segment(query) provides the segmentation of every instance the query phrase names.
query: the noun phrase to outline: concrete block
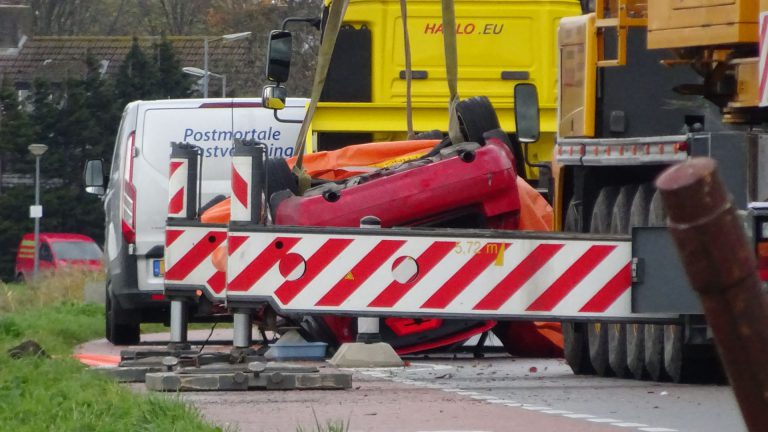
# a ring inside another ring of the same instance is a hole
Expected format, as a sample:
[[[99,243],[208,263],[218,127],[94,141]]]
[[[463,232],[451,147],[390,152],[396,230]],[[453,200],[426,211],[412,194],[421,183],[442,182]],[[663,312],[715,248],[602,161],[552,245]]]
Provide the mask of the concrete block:
[[[190,375],[178,374],[171,372],[164,372],[160,373],[150,373],[146,374],[145,382],[148,389],[154,391],[219,391],[248,390],[249,378],[248,374],[242,372],[238,372],[227,374],[198,374]]]
[[[339,349],[334,356],[329,362],[336,367],[353,368],[380,367],[399,367],[403,366],[403,362],[389,344],[385,343],[345,343]]]

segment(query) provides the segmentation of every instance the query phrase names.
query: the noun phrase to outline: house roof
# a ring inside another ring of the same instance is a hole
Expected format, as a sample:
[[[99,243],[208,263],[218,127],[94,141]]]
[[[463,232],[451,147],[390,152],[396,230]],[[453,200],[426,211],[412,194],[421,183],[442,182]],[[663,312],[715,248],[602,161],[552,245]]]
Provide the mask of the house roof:
[[[15,53],[0,55],[0,80],[13,83],[18,87],[24,87],[38,78],[56,82],[83,75],[85,71],[85,59],[89,54],[105,67],[104,74],[115,75],[132,45],[133,37],[73,36],[75,37],[35,37],[25,41],[19,50]],[[256,61],[250,39],[224,43],[218,42],[209,42],[209,71],[227,75],[228,93],[234,88],[240,96],[253,93],[259,94],[260,83],[254,83],[254,70]],[[204,36],[192,37],[168,37],[182,67],[191,66],[203,69]],[[153,55],[152,45],[160,41],[160,37],[138,37],[139,43],[146,56]],[[213,87],[216,80],[210,80]]]

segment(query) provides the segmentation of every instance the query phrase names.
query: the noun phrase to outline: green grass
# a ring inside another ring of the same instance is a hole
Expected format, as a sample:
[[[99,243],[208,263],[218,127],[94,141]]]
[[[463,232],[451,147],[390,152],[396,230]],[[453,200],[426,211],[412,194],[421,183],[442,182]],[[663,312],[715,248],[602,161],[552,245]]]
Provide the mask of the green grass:
[[[206,423],[197,411],[173,397],[157,395],[140,395],[89,369],[70,357],[74,345],[103,335],[104,323],[103,306],[82,304],[77,299],[82,298],[82,278],[78,286],[64,286],[64,278],[32,286],[0,284],[0,408],[0,431],[220,431],[221,429]],[[33,339],[42,345],[51,358],[28,358],[13,360],[7,354],[7,349],[27,339]]]

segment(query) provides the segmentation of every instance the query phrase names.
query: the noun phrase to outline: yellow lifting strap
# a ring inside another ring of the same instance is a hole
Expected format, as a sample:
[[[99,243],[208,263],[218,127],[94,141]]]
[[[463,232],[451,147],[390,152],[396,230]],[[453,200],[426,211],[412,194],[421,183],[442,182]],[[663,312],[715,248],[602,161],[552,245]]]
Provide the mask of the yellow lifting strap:
[[[411,52],[409,37],[409,33],[407,25],[407,9],[406,0],[400,0],[400,5],[403,29],[404,43],[405,76],[406,80],[406,112],[407,134],[408,139],[411,140],[415,139],[415,135],[413,125],[412,100],[412,75]]]
[[[310,100],[305,117],[294,148],[294,153],[298,156],[293,171],[298,178],[299,193],[303,194],[310,186],[310,178],[303,168],[303,160],[306,144],[306,139],[326,78],[336,41],[349,0],[335,0],[331,2],[329,12],[323,33],[323,37],[319,52]]]
[[[449,137],[454,145],[465,141],[461,133],[456,109],[459,99],[457,88],[458,70],[455,10],[453,0],[442,0],[442,10],[443,38],[445,55],[446,75],[450,98],[449,103],[449,126],[448,131]]]

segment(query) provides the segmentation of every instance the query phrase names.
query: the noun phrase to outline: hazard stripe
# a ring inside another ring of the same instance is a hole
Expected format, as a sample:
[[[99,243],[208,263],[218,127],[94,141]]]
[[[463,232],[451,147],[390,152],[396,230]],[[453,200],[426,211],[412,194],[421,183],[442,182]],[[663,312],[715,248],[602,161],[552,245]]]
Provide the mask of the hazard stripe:
[[[604,312],[623,294],[631,288],[631,266],[629,262],[621,270],[598,291],[596,295],[585,304],[578,312]]]
[[[212,277],[207,280],[207,283],[216,294],[220,294],[224,290],[226,283],[226,272],[216,271]]]
[[[165,280],[181,281],[185,278],[213,252],[226,238],[226,233],[220,232],[209,231],[180,259],[166,272]],[[210,241],[211,237],[214,241]]]
[[[417,258],[418,274],[415,279],[407,283],[402,283],[394,281],[377,296],[367,307],[374,307],[391,308],[440,262],[443,258],[455,248],[456,242],[440,242],[435,242]]]
[[[497,251],[504,251],[510,244],[493,243],[489,243],[479,250],[485,250],[486,253],[477,253],[466,263],[427,300],[421,307],[435,309],[444,309],[460,294],[482,273],[497,259],[498,254],[491,253],[487,253],[488,248],[495,246]]]
[[[284,237],[277,237],[227,285],[228,291],[247,291],[271,269],[283,257],[300,241],[300,238]],[[279,248],[277,247],[278,243],[283,246]]]
[[[340,253],[346,249],[349,244],[354,241],[351,239],[329,239],[306,261],[306,269],[302,277],[292,281],[286,281],[277,288],[274,293],[277,298],[284,304],[286,304],[293,300],[306,286],[314,280],[316,276],[328,266]]]
[[[185,231],[183,230],[178,230],[166,229],[166,239],[165,246],[167,247],[169,246],[181,236]]]
[[[377,270],[406,242],[403,240],[383,240],[376,245],[371,251],[340,280],[316,303],[316,306],[338,306],[346,300]]]
[[[506,276],[479,302],[474,306],[473,310],[498,310],[502,306],[535,274],[559,251],[564,247],[564,244],[542,244],[538,246],[527,256]]]
[[[236,236],[230,235],[228,238],[228,254],[231,255],[248,239],[248,236]]]
[[[185,163],[182,161],[171,161],[170,166],[170,170],[169,177],[173,176],[173,174],[177,171],[179,167],[180,167]]]
[[[599,265],[617,246],[607,245],[598,245],[591,247],[570,267],[525,310],[530,311],[551,311],[579,283]]]
[[[232,190],[233,194],[238,201],[246,208],[248,208],[248,184],[233,167],[232,172]]]
[[[183,209],[184,203],[184,188],[178,190],[170,200],[169,202],[168,213],[172,215],[180,213]]]

